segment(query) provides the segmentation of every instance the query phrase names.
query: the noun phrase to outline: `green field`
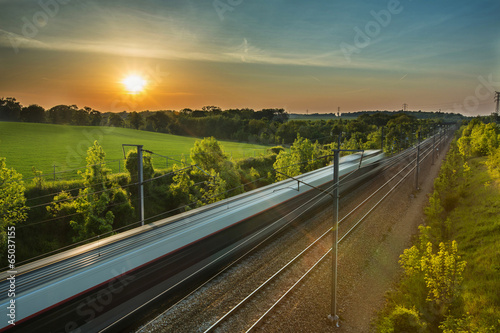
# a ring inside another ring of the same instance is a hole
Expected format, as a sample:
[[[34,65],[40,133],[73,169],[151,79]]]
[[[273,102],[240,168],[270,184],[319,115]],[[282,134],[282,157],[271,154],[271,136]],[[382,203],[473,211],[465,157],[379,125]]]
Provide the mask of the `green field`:
[[[197,138],[187,137],[122,128],[60,125],[10,122],[0,122],[0,157],[7,157],[7,166],[13,168],[27,178],[33,177],[32,166],[42,171],[49,179],[53,179],[54,165],[56,173],[56,179],[69,179],[77,177],[76,171],[70,172],[65,171],[78,169],[85,166],[85,158],[87,150],[95,139],[100,143],[106,153],[106,159],[110,168],[115,172],[124,171],[122,144],[144,145],[144,149],[179,161],[182,156],[189,160],[189,153]],[[235,159],[245,157],[255,156],[266,151],[267,146],[234,142],[221,141],[224,151]],[[153,155],[153,166],[158,169],[171,167],[174,162],[163,157]],[[126,151],[137,148],[126,147]]]

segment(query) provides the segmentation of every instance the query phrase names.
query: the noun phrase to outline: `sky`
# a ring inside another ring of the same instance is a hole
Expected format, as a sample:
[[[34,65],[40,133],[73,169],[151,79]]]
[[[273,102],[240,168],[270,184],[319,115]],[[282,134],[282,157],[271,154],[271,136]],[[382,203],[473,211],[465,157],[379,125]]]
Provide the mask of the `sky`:
[[[495,91],[500,91],[500,1],[496,0],[251,0],[38,0],[0,0],[0,97],[14,97],[24,105],[37,104],[47,108],[60,104],[88,106],[103,112],[123,111],[199,109],[203,106],[214,105],[223,108],[282,108],[291,113],[321,113],[369,110],[400,110],[406,103],[408,110],[455,112],[467,115],[488,115],[495,110]],[[130,74],[140,75],[146,82],[143,92],[128,92],[122,82]]]

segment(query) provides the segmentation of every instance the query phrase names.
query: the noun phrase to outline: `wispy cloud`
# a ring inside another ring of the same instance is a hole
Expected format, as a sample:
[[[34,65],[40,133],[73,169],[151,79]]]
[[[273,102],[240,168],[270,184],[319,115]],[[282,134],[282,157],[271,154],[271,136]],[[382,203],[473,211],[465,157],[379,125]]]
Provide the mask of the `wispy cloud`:
[[[223,90],[235,83],[230,81],[238,76],[238,86],[252,87],[261,77],[281,88],[284,95],[293,90],[304,93],[303,81],[289,78],[303,77],[310,81],[312,100],[323,91],[328,91],[324,101],[331,101],[331,86],[340,91],[349,85],[349,92],[369,85],[377,95],[385,83],[388,90],[404,86],[413,89],[419,85],[425,90],[425,80],[444,81],[474,80],[478,75],[492,72],[499,64],[500,44],[497,13],[500,6],[497,2],[482,0],[472,2],[465,0],[431,2],[401,1],[404,11],[392,17],[390,24],[381,28],[379,33],[348,62],[340,47],[341,42],[353,44],[356,26],[363,31],[368,22],[375,20],[370,11],[385,10],[388,1],[315,0],[310,2],[277,0],[273,1],[257,0],[243,2],[225,15],[225,20],[221,21],[211,1],[193,0],[149,0],[140,2],[129,0],[72,0],[41,26],[36,34],[28,35],[23,32],[24,18],[31,20],[34,14],[42,10],[38,0],[0,0],[0,56],[26,68],[26,75],[33,75],[37,70],[45,76],[48,62],[58,59],[68,68],[78,67],[79,58],[97,62],[102,61],[99,73],[106,73],[114,59],[130,57],[139,59],[125,59],[122,63],[159,63],[180,65],[173,90],[190,94],[195,81],[205,72],[209,78],[217,70],[219,82],[209,88]],[[15,57],[13,44],[24,56]],[[73,52],[75,56],[67,57],[67,52]],[[270,91],[270,84],[263,95]],[[262,79],[257,86],[262,87]]]
[[[28,38],[18,34],[12,32],[0,29],[0,46],[13,49],[11,50],[17,53],[21,49],[31,48],[44,49],[48,48],[48,45],[38,40],[32,38]]]

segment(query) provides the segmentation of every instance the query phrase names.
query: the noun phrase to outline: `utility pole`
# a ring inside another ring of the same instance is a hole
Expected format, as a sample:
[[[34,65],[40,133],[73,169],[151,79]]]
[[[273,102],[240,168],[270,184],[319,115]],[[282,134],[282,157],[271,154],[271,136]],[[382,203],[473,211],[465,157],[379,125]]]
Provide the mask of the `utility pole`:
[[[443,130],[442,125],[440,125],[438,135],[439,133],[438,148],[438,156],[440,156],[439,149],[441,148],[442,138],[442,132]]]
[[[340,190],[339,171],[340,151],[357,152],[365,152],[362,150],[341,150],[341,138],[342,134],[340,134],[338,140],[338,147],[334,150],[333,181],[333,220],[332,263],[332,284],[331,307],[331,314],[328,315],[328,319],[335,323],[336,327],[339,327],[339,317],[337,314],[337,281],[338,271],[337,267],[338,259],[338,236],[339,214],[339,201],[340,196],[339,194]]]
[[[419,188],[419,176],[420,158],[420,140],[421,138],[420,133],[419,131],[418,136],[417,150],[416,167],[416,190],[420,189]]]
[[[500,92],[495,92],[496,109],[496,114],[499,115],[500,115]]]
[[[340,186],[339,181],[339,173],[340,153],[341,151],[350,152],[364,152],[364,150],[354,150],[340,149],[341,141],[341,133],[338,139],[338,145],[337,149],[334,149],[333,172],[333,194],[330,192],[306,183],[301,180],[285,174],[275,169],[276,172],[285,176],[298,182],[298,185],[302,183],[327,195],[331,196],[333,199],[333,206],[332,249],[331,248],[332,256],[332,277],[331,282],[332,286],[331,303],[331,314],[327,315],[328,319],[335,323],[336,327],[339,327],[339,317],[337,314],[337,281],[338,237],[339,211]],[[363,155],[361,157],[362,160]]]
[[[338,147],[334,151],[334,157],[333,166],[334,170],[333,181],[334,188],[333,189],[333,217],[332,252],[332,286],[331,309],[331,313],[328,317],[331,321],[335,323],[336,327],[339,327],[339,317],[337,314],[337,269],[338,237],[339,206],[339,160],[341,140],[341,133],[338,139]]]
[[[141,226],[145,225],[144,224],[144,198],[143,177],[143,145],[138,145],[137,147],[138,159],[139,181],[139,190],[140,204],[140,208]]]
[[[432,144],[432,165],[436,164],[435,163],[435,128],[433,125],[432,130],[432,141],[433,139]]]
[[[407,111],[408,104],[406,103],[404,103],[403,106],[403,111]]]

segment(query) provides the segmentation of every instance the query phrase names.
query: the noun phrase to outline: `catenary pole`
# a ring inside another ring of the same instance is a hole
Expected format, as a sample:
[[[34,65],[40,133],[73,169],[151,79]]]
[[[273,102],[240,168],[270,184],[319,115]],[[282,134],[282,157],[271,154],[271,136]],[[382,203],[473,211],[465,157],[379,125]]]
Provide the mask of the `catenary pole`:
[[[333,178],[334,183],[333,194],[333,222],[332,245],[332,285],[331,308],[331,314],[327,317],[334,322],[337,327],[339,327],[339,318],[337,314],[337,275],[338,231],[339,209],[339,160],[341,140],[341,135],[339,135],[338,143],[338,147],[334,151],[334,156],[333,167],[334,171]]]
[[[126,157],[125,151],[124,147],[128,146],[137,147],[137,154],[138,162],[137,160],[138,170],[138,193],[140,202],[139,205],[139,210],[140,210],[139,214],[141,222],[141,226],[144,225],[144,200],[143,177],[143,145],[126,144],[122,144],[122,148],[124,156],[125,159]]]
[[[143,145],[137,145],[138,162],[139,184],[139,190],[140,206],[140,210],[141,226],[145,225],[144,224],[144,199],[143,178]]]
[[[416,168],[416,182],[415,186],[417,191],[419,188],[419,177],[420,159],[420,141],[421,139],[420,132],[418,134],[417,145],[417,149]]]

